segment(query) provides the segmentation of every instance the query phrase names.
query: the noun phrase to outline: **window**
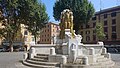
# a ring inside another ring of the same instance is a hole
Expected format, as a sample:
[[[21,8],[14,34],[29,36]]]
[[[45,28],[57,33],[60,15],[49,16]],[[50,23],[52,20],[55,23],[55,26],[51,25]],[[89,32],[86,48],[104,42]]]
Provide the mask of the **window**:
[[[47,36],[49,37],[49,33]]]
[[[81,29],[83,29],[83,26],[81,26]]]
[[[83,31],[81,31],[81,35],[83,35]]]
[[[97,33],[96,32],[96,30],[93,30],[93,34]]]
[[[116,33],[112,33],[112,40],[116,40],[117,36]]]
[[[54,33],[54,28],[53,31]]]
[[[49,29],[49,25],[47,25],[48,27]]]
[[[105,34],[105,38],[107,41],[108,38],[108,34]]]
[[[108,27],[104,27],[104,32],[108,32]]]
[[[96,24],[96,22],[93,23],[93,28],[95,28]]]
[[[116,24],[116,19],[112,19],[112,24]]]
[[[104,19],[107,18],[107,14],[104,14]]]
[[[49,33],[49,28],[48,31]]]
[[[107,21],[104,21],[104,26],[107,26]]]
[[[59,30],[59,26],[56,26],[57,30]]]
[[[46,38],[45,41],[46,43]]]
[[[96,20],[96,16],[91,18],[93,19],[91,20]]]
[[[116,26],[112,26],[112,32],[116,32]]]
[[[86,27],[87,28],[91,27],[87,24]]]
[[[93,35],[93,41],[96,41],[96,35]]]
[[[24,35],[28,35],[28,33],[26,29],[24,32]]]
[[[86,36],[86,41],[90,41],[90,37],[88,36]]]
[[[111,17],[115,17],[116,16],[116,12],[112,12],[114,13],[111,13]]]
[[[90,31],[86,31],[86,34],[90,34]]]

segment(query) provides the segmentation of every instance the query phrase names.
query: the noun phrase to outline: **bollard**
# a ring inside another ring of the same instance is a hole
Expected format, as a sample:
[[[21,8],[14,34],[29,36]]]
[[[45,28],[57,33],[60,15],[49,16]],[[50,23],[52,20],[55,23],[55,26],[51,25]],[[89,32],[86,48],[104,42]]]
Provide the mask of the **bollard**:
[[[88,62],[88,57],[86,56],[84,57],[83,58],[83,64],[85,65],[89,65]]]
[[[104,43],[102,42],[98,42],[98,45],[104,45]]]
[[[35,48],[33,46],[30,50],[31,55],[32,54],[35,54]]]
[[[74,62],[76,58],[76,50],[74,49],[72,49],[70,57],[72,58],[72,62]]]
[[[111,55],[112,54],[109,53],[105,54],[105,58],[106,57],[109,59],[111,59]]]
[[[32,47],[29,52],[29,59],[34,58],[35,54],[36,56],[35,50],[36,49]]]
[[[67,57],[66,56],[62,56],[62,64],[66,64],[67,62]]]
[[[50,50],[50,55],[56,55],[55,50],[55,48],[53,46]]]
[[[90,48],[89,51],[89,55],[95,55],[95,49],[94,48]]]
[[[102,50],[102,54],[106,54],[107,52],[106,48],[103,48]]]
[[[23,60],[26,60],[28,57],[28,53],[24,53],[23,56]]]

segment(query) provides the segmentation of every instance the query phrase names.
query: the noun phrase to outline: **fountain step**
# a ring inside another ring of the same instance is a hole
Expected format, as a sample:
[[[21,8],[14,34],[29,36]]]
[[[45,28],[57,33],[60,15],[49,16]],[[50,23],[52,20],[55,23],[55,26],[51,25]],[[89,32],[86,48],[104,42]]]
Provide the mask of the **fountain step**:
[[[49,54],[37,54],[37,56],[49,56]]]
[[[23,62],[24,65],[36,68],[59,68],[55,66],[44,65],[40,65],[34,64],[24,61]]]
[[[113,63],[113,61],[109,60],[105,62],[98,62],[102,65],[106,65],[104,66],[109,65]]]
[[[90,68],[109,68],[113,67],[115,63],[114,62],[110,60],[110,61],[105,62],[107,63],[104,62],[92,64]]]
[[[98,60],[97,58],[97,62],[105,62],[110,60],[107,58],[99,58]]]
[[[26,62],[33,64],[40,65],[44,65],[47,66],[45,65],[51,66],[55,66],[59,63],[55,62],[43,62],[30,60],[27,59]]]
[[[30,60],[36,61],[47,62],[49,60],[45,59],[37,58],[33,58]]]
[[[91,65],[100,65],[98,64],[102,65],[106,65],[112,63],[110,62],[114,62],[112,60],[108,59],[106,60],[108,61],[105,61],[101,62],[103,61],[94,63]]]
[[[99,55],[98,54],[97,59],[100,59],[105,58],[104,55]]]
[[[24,61],[23,60],[23,64],[29,66],[37,68],[59,68],[55,66],[59,66],[60,65],[56,62],[48,62],[48,55],[46,54],[36,54],[38,55],[34,56],[34,58],[28,59]]]
[[[111,62],[107,64],[103,64],[95,63],[91,65],[86,65],[74,64],[67,64],[62,67],[65,68],[110,68],[114,66],[114,62]]]
[[[48,56],[40,56],[36,55],[38,56],[34,56],[34,58],[46,59],[48,59]]]

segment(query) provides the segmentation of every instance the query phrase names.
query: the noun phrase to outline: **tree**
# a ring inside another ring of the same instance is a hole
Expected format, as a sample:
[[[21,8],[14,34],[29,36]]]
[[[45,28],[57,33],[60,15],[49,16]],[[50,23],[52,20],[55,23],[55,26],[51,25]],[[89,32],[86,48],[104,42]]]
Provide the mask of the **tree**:
[[[4,24],[5,28],[0,29],[0,36],[4,37],[9,43],[10,49],[12,52],[13,50],[13,40],[14,42],[17,35],[18,30],[19,31],[21,23],[22,24],[23,24],[27,26],[27,28],[32,30],[31,26],[32,27],[35,25],[31,25],[35,23],[33,22],[37,22],[36,26],[38,27],[36,28],[42,28],[45,24],[48,19],[46,18],[48,18],[46,13],[42,13],[40,12],[44,12],[46,11],[42,9],[44,8],[39,8],[44,5],[42,3],[38,3],[38,1],[36,0],[0,0],[0,5],[2,8],[4,16],[4,20],[2,21],[4,21],[3,26]],[[46,14],[46,17],[45,15],[41,16],[38,15],[43,15],[41,14]],[[37,32],[39,30],[41,30],[39,29],[37,30],[35,31]],[[39,23],[39,27],[38,25]]]
[[[34,34],[35,40],[36,43],[36,37],[40,34],[41,30],[41,28],[43,28],[44,27],[46,23],[48,23],[49,18],[46,12],[46,8],[44,4],[40,3],[36,3],[36,6],[31,7],[34,8],[31,10],[35,12],[31,15],[30,20],[33,20],[28,22],[30,23],[26,25],[29,27],[27,27],[28,31],[30,31],[32,34],[33,36]]]
[[[60,19],[61,12],[65,9],[69,9],[73,12],[74,20],[73,19],[74,26],[74,30],[76,31],[76,35],[77,34],[81,24],[84,23],[88,23],[88,22],[93,15],[95,11],[93,5],[91,4],[92,3],[87,0],[58,0],[60,1],[56,1],[54,6],[53,9],[53,15],[55,19],[55,20],[59,21]]]
[[[104,35],[103,25],[101,23],[97,23],[95,28],[97,39],[98,37],[98,41],[101,41],[105,39],[105,33]]]

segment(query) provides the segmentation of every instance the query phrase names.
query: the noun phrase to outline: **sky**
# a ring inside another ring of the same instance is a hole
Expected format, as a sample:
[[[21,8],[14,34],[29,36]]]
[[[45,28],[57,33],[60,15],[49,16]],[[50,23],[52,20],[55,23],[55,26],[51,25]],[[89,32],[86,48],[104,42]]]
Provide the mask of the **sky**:
[[[118,6],[119,5],[120,7],[120,0],[90,0],[88,1],[92,2],[93,6],[94,4],[95,11],[99,11],[101,7],[102,10],[103,9],[112,8],[110,7]],[[57,22],[54,20],[53,13],[53,9],[54,3],[57,1],[55,0],[41,0],[43,4],[44,3],[46,5],[46,9],[49,17],[50,17],[50,20],[48,21],[53,22]],[[100,2],[101,2],[101,3],[100,4]]]

